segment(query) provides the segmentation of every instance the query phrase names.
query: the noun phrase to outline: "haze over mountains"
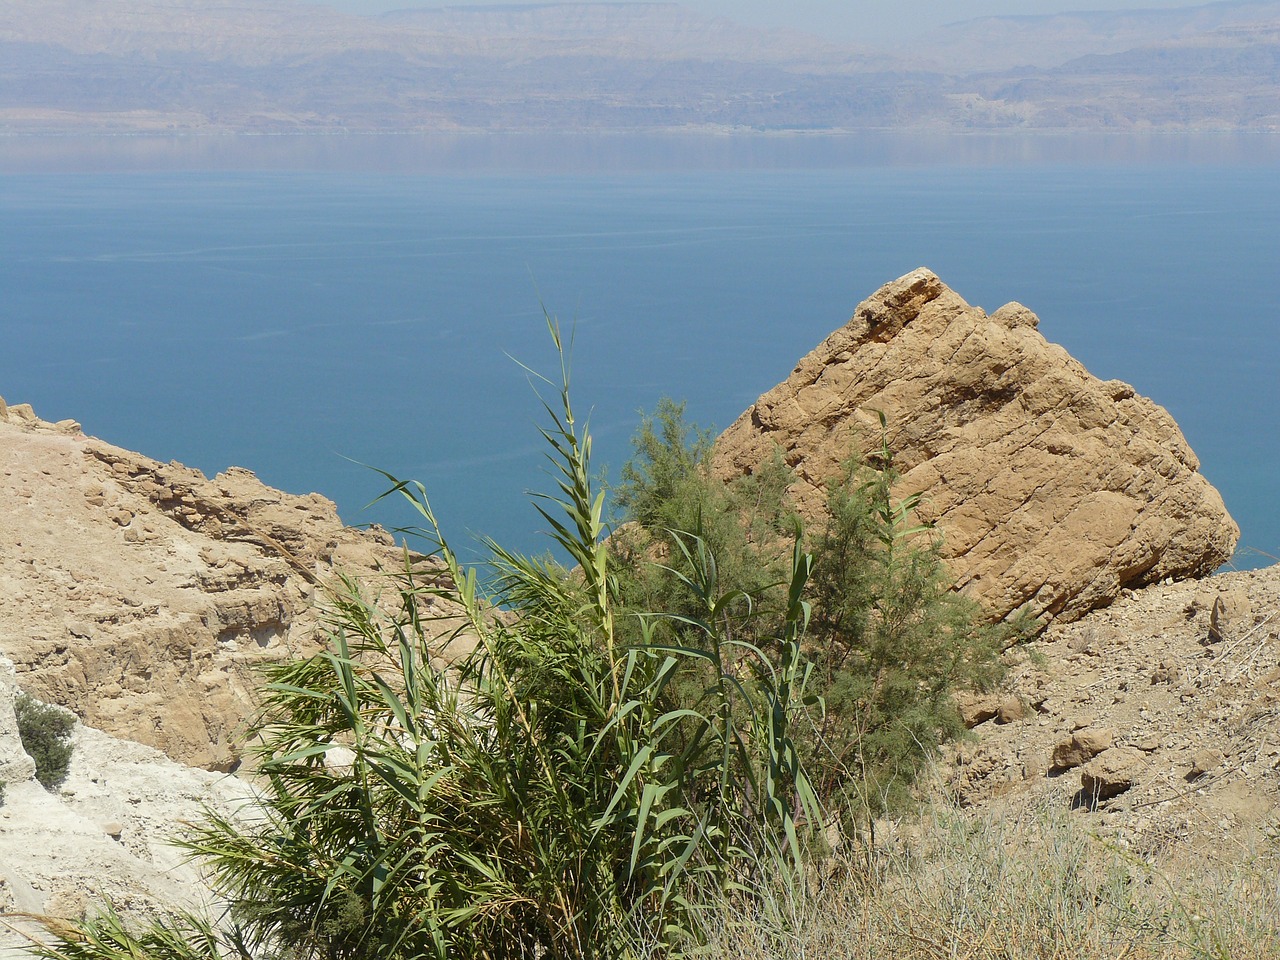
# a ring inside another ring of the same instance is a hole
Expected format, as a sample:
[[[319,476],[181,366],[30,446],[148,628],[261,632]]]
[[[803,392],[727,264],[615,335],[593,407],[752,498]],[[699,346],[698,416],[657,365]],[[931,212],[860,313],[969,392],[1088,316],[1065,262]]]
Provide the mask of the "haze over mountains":
[[[261,132],[740,129],[826,131],[878,128],[973,129],[1280,129],[1280,0],[1243,0],[1179,9],[987,18],[955,24],[882,50],[842,46],[805,33],[754,29],[699,15],[673,3],[582,4],[424,9],[363,17],[289,0],[7,0],[0,8],[0,132]]]

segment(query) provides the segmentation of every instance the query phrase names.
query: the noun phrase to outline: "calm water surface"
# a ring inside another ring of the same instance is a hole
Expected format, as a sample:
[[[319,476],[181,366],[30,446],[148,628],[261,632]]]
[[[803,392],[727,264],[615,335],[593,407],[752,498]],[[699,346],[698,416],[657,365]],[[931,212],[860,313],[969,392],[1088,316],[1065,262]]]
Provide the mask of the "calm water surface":
[[[665,395],[686,399],[695,420],[723,428],[884,282],[926,264],[967,299],[990,310],[1017,299],[1041,315],[1041,329],[1103,379],[1122,378],[1172,411],[1244,531],[1243,545],[1280,556],[1280,450],[1273,438],[1280,395],[1280,150],[1266,140],[1169,142],[1146,152],[1116,140],[1105,150],[1040,141],[1012,150],[970,139],[958,147],[837,149],[829,143],[713,144],[644,154],[614,142],[557,153],[547,146],[499,149],[480,140],[408,163],[406,141],[361,141],[355,153],[312,142],[216,145],[0,141],[0,393],[11,402],[30,401],[45,419],[74,418],[110,442],[213,472],[238,463],[291,492],[318,490],[336,500],[347,522],[409,522],[391,507],[363,508],[381,489],[380,480],[352,460],[423,481],[453,538],[485,533],[526,552],[543,549],[526,489],[544,486],[535,397],[519,362],[554,370],[541,304],[572,326],[575,400],[591,412],[599,462],[619,467],[638,414]]]

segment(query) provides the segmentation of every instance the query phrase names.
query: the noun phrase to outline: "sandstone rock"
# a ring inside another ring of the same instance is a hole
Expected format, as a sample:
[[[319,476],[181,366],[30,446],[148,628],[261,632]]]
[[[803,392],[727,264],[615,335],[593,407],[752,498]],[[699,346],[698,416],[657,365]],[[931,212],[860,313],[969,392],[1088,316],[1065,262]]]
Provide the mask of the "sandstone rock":
[[[316,606],[341,570],[379,590],[383,570],[403,569],[403,553],[385,533],[344,528],[331,501],[317,495],[293,496],[263,485],[250,471],[233,468],[211,480],[180,464],[165,464],[21,414],[14,404],[0,423],[0,632],[0,654],[12,659],[20,686],[40,700],[68,707],[90,726],[152,746],[185,763],[220,770],[234,769],[238,756],[237,731],[252,708],[259,664],[314,651],[324,640]],[[440,567],[423,560],[424,576],[440,578]]]
[[[19,736],[14,704],[15,695],[17,691],[13,665],[9,660],[0,658],[0,783],[13,784],[33,780],[35,771],[35,763],[24,750]]]
[[[966,754],[950,777],[948,785],[953,799],[963,807],[1004,795],[1019,789],[1024,779],[1023,765],[1000,749],[980,744]]]
[[[752,472],[779,449],[797,476],[792,491],[802,514],[813,520],[822,514],[826,485],[854,451],[879,448],[878,410],[888,417],[888,443],[901,476],[896,494],[922,493],[921,519],[934,522],[943,536],[943,552],[964,591],[987,604],[996,617],[1017,610],[1066,621],[1113,601],[1124,588],[1208,574],[1230,557],[1239,534],[1218,493],[1198,472],[1198,462],[1169,413],[1119,381],[1100,382],[1064,351],[1039,335],[1036,316],[1020,304],[1008,304],[989,316],[966,302],[928,270],[920,269],[885,286],[858,307],[852,319],[800,362],[788,379],[764,395],[717,440],[713,469],[723,480]]]
[[[995,718],[997,723],[1004,724],[1016,722],[1025,718],[1029,712],[1027,706],[1021,698],[1012,695],[1001,699]]]
[[[1111,747],[1114,737],[1113,732],[1106,728],[1085,728],[1075,732],[1068,738],[1055,746],[1052,756],[1052,768],[1059,770],[1068,770],[1085,764],[1097,755]]]
[[[1221,767],[1224,761],[1222,754],[1212,747],[1206,747],[1198,750],[1193,754],[1191,768],[1186,777],[1187,781],[1194,781]]]
[[[1246,632],[1251,624],[1252,607],[1248,597],[1244,591],[1238,589],[1207,593],[1197,598],[1197,604],[1208,606],[1210,611],[1207,639],[1208,643],[1217,643],[1225,639],[1233,632],[1238,636]]]
[[[204,883],[199,866],[186,862],[183,853],[170,843],[184,822],[197,821],[206,805],[230,817],[242,810],[251,790],[245,782],[178,765],[151,748],[119,740],[77,724],[69,776],[62,790],[51,794],[33,780],[7,783],[5,803],[0,809],[0,886],[7,923],[0,925],[0,950],[14,956],[25,955],[26,937],[41,935],[40,917],[75,918],[100,911],[109,899],[131,922],[177,908],[219,911]],[[0,732],[0,749],[10,749],[6,736]]]
[[[1207,642],[1212,643],[1221,642],[1224,638],[1224,605],[1220,597],[1213,600],[1210,614],[1209,627],[1207,635]]]
[[[982,694],[965,691],[957,694],[955,700],[962,722],[967,729],[971,729],[996,717],[1000,707],[1000,700],[995,694]]]
[[[1148,764],[1143,753],[1134,747],[1123,746],[1105,750],[1087,764],[1081,771],[1082,792],[1087,800],[1094,803],[1115,797],[1129,789],[1139,781]]]
[[[1165,684],[1175,685],[1181,683],[1184,677],[1183,665],[1176,658],[1163,658],[1153,671],[1150,682],[1152,685]]]

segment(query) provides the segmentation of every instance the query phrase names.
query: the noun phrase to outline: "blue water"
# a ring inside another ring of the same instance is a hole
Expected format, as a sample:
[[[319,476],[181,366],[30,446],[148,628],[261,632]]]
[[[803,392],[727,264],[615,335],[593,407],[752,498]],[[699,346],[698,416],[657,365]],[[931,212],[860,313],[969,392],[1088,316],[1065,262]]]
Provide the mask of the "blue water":
[[[461,544],[482,533],[525,552],[544,549],[525,490],[545,485],[536,398],[517,360],[550,373],[555,369],[540,302],[575,329],[573,396],[590,418],[600,465],[620,466],[639,411],[666,395],[687,400],[692,419],[723,428],[882,283],[925,264],[971,302],[990,309],[1017,299],[1040,314],[1042,334],[1063,345],[1099,377],[1124,379],[1171,410],[1243,530],[1242,545],[1280,557],[1280,450],[1273,436],[1280,396],[1280,166],[1272,140],[1265,151],[1150,158],[1008,162],[1001,159],[800,163],[808,147],[791,145],[784,161],[624,164],[556,164],[543,152],[537,165],[432,163],[411,171],[309,158],[290,170],[274,142],[271,162],[183,163],[50,164],[58,173],[30,172],[31,144],[0,180],[0,394],[53,420],[70,416],[113,443],[215,472],[233,464],[249,466],[273,486],[331,496],[348,522],[409,522],[402,510],[362,508],[382,490],[382,481],[352,460],[425,482],[448,533]]]

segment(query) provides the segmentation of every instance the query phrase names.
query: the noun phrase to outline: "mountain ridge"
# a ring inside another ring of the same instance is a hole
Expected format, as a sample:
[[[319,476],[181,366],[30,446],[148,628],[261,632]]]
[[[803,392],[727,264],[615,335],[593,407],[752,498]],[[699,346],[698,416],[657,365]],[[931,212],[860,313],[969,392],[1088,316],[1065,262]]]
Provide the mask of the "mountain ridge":
[[[1131,15],[1088,14],[967,21],[884,50],[835,43],[797,31],[764,31],[689,12],[677,4],[546,4],[473,9],[443,7],[363,17],[288,0],[213,3],[208,0],[10,0],[0,11],[0,133],[107,132],[396,132],[534,130],[769,130],[840,131],[866,129],[1280,129],[1280,1],[1250,0]]]

